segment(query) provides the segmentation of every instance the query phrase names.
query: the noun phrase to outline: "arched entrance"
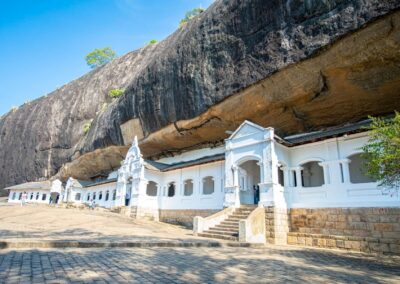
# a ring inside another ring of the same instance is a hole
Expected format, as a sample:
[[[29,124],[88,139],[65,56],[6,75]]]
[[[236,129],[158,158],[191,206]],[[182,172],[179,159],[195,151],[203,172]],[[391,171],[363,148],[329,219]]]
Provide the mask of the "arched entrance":
[[[239,184],[240,204],[258,204],[260,197],[259,182],[260,184],[260,166],[258,165],[258,161],[254,160],[249,160],[240,164],[238,171]]]
[[[57,192],[51,192],[50,197],[49,203],[52,204],[58,204],[60,196],[61,195]]]

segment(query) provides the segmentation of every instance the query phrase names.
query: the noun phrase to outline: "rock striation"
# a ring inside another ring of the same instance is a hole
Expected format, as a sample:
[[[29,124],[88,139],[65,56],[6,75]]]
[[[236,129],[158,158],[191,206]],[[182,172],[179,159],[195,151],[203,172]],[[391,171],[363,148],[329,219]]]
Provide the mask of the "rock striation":
[[[262,125],[275,127],[281,135],[316,129],[363,118],[368,115],[386,114],[400,108],[400,50],[399,46],[400,2],[393,0],[216,0],[209,9],[161,42],[127,54],[41,98],[3,116],[0,120],[0,187],[51,176],[85,178],[101,171],[108,171],[117,167],[134,135],[141,138],[141,149],[146,156],[153,157],[198,146],[204,143],[216,143],[226,137],[225,131],[234,129],[246,118]],[[125,95],[114,101],[107,97],[108,91],[114,88],[125,88]],[[83,125],[93,119],[92,126],[86,135],[83,130]]]

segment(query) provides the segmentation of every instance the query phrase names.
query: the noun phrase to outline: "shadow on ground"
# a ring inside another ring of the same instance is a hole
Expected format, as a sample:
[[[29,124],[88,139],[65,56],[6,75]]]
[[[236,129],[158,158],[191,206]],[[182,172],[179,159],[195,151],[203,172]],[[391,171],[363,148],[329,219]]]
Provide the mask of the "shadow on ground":
[[[136,283],[142,283],[147,281],[161,283],[181,282],[200,283],[316,283],[400,283],[400,264],[379,262],[376,258],[369,258],[359,255],[300,249],[273,249],[219,248],[215,249],[201,248],[149,248],[147,249],[120,249],[50,250],[0,251],[0,279],[21,281],[26,280],[30,281],[53,280],[60,282],[75,282],[73,281],[119,283],[123,282]]]

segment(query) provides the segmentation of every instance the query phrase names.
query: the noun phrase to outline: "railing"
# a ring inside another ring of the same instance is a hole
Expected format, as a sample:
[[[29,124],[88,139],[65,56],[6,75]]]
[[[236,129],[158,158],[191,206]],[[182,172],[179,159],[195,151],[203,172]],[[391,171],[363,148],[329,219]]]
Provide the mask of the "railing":
[[[260,206],[253,210],[248,217],[244,220],[239,220],[239,241],[249,243],[257,243],[264,244],[266,241],[266,230],[265,215],[265,211],[264,207]]]
[[[346,182],[348,183],[329,184],[318,187],[285,187],[285,195],[288,207],[301,208],[334,207],[375,207],[396,206],[400,206],[400,195],[395,195],[385,194],[385,190],[379,187],[377,183],[354,183]]]
[[[228,207],[210,216],[204,218],[199,216],[194,217],[193,227],[193,231],[195,235],[202,232],[207,230],[212,227],[213,227],[218,224],[225,220],[227,218],[235,211],[235,207],[231,206],[233,207]]]

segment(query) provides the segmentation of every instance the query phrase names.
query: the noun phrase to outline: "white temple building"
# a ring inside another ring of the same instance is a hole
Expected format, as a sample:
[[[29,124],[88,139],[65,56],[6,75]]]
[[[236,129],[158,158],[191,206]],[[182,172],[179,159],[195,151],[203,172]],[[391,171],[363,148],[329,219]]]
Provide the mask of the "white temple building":
[[[156,220],[188,223],[192,223],[195,216],[208,216],[225,208],[238,208],[242,205],[256,205],[262,207],[272,207],[287,210],[293,208],[321,208],[400,207],[400,197],[396,194],[384,194],[384,190],[362,172],[362,165],[364,161],[361,155],[361,147],[368,141],[368,132],[361,128],[367,121],[322,131],[291,136],[282,139],[275,135],[273,128],[265,128],[246,120],[225,142],[222,146],[189,151],[182,154],[154,161],[142,159],[137,139],[135,139],[120,169],[112,173],[106,179],[91,181],[80,181],[71,177],[63,188],[59,181],[41,183],[41,187],[34,187],[35,183],[19,186],[9,187],[9,202],[19,202],[22,190],[28,192],[28,202],[48,203],[51,196],[53,202],[62,203],[84,204],[94,200],[97,206],[108,208],[124,208],[135,218],[148,218]]]
[[[70,177],[64,189],[58,179],[52,183],[48,181],[30,183],[9,187],[9,202],[18,202],[23,191],[27,192],[29,202],[49,203],[53,195],[53,202],[87,203],[94,198],[97,205],[108,208],[128,206],[136,208],[137,214],[152,215],[157,219],[157,210],[219,210],[225,207],[247,204],[273,205],[287,208],[344,207],[377,207],[400,206],[399,196],[384,195],[377,183],[365,175],[362,170],[363,159],[361,155],[361,147],[368,141],[368,132],[348,134],[355,126],[349,129],[338,129],[343,136],[318,140],[317,136],[327,136],[322,132],[292,136],[282,139],[274,135],[274,128],[264,128],[246,120],[225,142],[224,146],[190,151],[176,156],[153,161],[143,159],[136,138],[133,143],[120,169],[104,179],[93,181],[81,181]],[[312,139],[318,141],[308,143],[307,139]],[[331,132],[331,136],[339,134]]]

